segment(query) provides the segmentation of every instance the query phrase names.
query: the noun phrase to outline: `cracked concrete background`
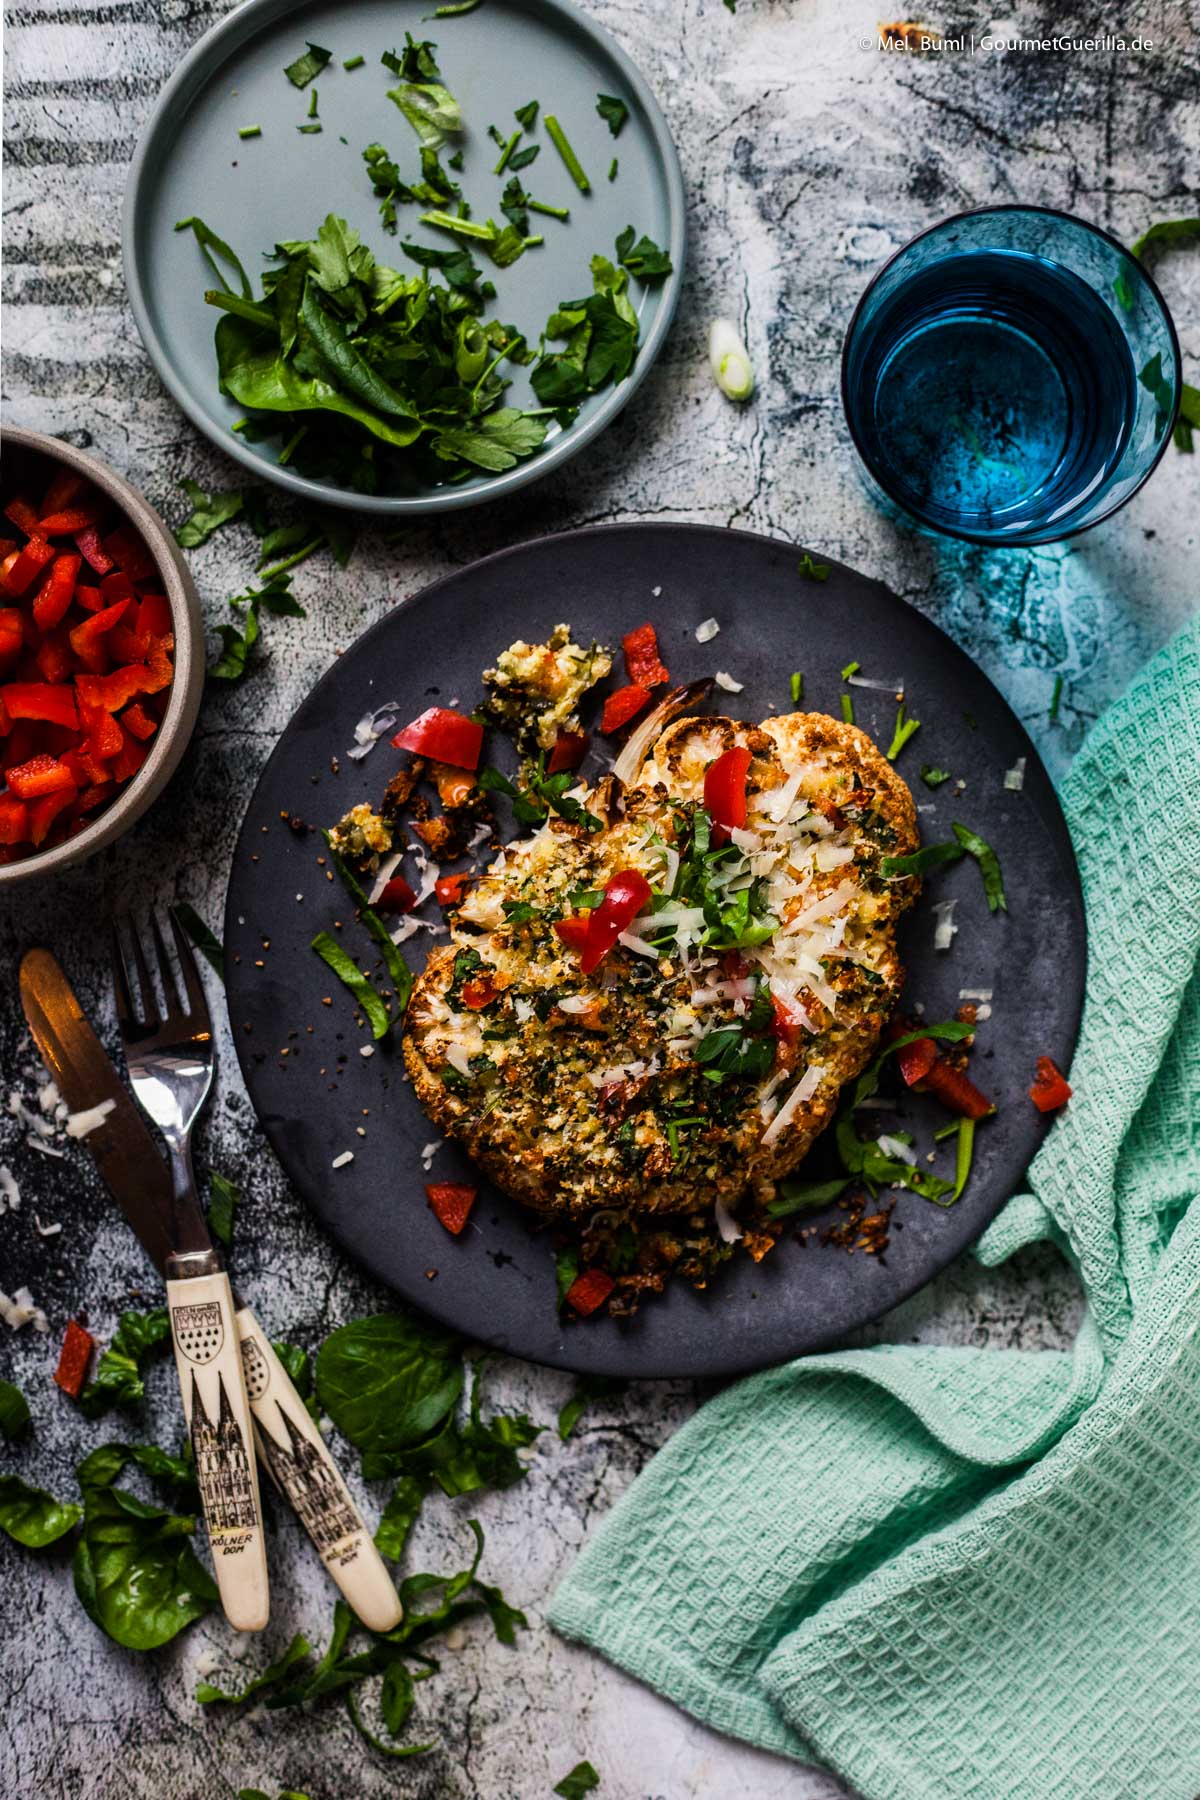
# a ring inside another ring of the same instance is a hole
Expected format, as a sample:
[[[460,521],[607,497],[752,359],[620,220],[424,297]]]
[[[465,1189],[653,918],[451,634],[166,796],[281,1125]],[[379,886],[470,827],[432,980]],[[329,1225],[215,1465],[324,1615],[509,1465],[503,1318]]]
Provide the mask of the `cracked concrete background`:
[[[1010,698],[1057,776],[1092,720],[1196,605],[1197,461],[1172,452],[1148,488],[1117,518],[1082,540],[1033,552],[991,552],[912,536],[872,510],[855,473],[836,388],[840,337],[855,300],[879,260],[939,215],[978,203],[1021,200],[1066,207],[1130,240],[1155,219],[1194,213],[1200,118],[1196,3],[1013,8],[1010,24],[1028,34],[1142,33],[1154,51],[885,58],[857,47],[878,21],[874,7],[837,0],[744,0],[735,17],[715,0],[594,0],[590,7],[641,64],[676,133],[688,187],[690,255],[680,315],[658,366],[618,423],[574,464],[505,505],[432,521],[396,537],[365,536],[348,571],[314,558],[295,578],[308,618],[273,622],[262,668],[238,690],[209,695],[190,753],[168,794],[125,842],[73,876],[6,901],[0,921],[0,1088],[37,1079],[10,987],[19,952],[36,939],[53,945],[112,1040],[103,968],[105,922],[113,909],[185,896],[219,920],[233,835],[259,769],[297,703],[338,650],[409,591],[499,545],[584,523],[650,515],[732,524],[801,540],[886,581],[960,640]],[[0,1791],[84,1800],[220,1800],[245,1785],[300,1788],[319,1800],[394,1794],[424,1800],[493,1800],[542,1795],[582,1756],[595,1762],[611,1800],[835,1800],[840,1783],[713,1736],[591,1655],[557,1641],[542,1623],[546,1599],[585,1536],[704,1393],[678,1383],[648,1384],[592,1407],[569,1445],[548,1434],[525,1482],[504,1495],[428,1504],[409,1567],[459,1566],[471,1511],[488,1532],[484,1570],[531,1619],[515,1651],[472,1629],[420,1694],[416,1730],[440,1747],[418,1763],[387,1764],[364,1745],[336,1704],[315,1714],[202,1712],[191,1697],[201,1672],[234,1682],[263,1666],[297,1628],[323,1641],[333,1596],[291,1520],[281,1519],[272,1549],[274,1616],[263,1642],[238,1642],[212,1617],[159,1654],[138,1658],[107,1642],[81,1614],[64,1557],[6,1550],[0,1712]],[[117,243],[127,159],[163,79],[225,6],[191,0],[28,0],[7,8],[5,123],[4,417],[68,436],[113,462],[176,520],[180,476],[228,486],[239,473],[190,429],[154,376],[126,308]],[[26,1199],[0,1222],[0,1287],[28,1283],[51,1320],[50,1336],[4,1336],[0,1367],[31,1394],[36,1435],[17,1451],[21,1472],[68,1498],[81,1453],[131,1425],[87,1426],[48,1380],[65,1318],[82,1310],[103,1339],[121,1308],[157,1299],[131,1234],[111,1216],[86,1154],[40,1159],[5,1115],[0,1144]],[[243,1184],[234,1272],[270,1333],[313,1348],[336,1323],[389,1302],[317,1232],[264,1148],[223,1034],[221,1082],[201,1135],[201,1157]],[[1060,1349],[1071,1341],[1079,1314],[1073,1284],[1049,1254],[1028,1254],[1000,1272],[959,1265],[862,1337]],[[741,321],[761,378],[754,405],[736,412],[713,389],[703,360],[706,323],[719,311]],[[234,527],[193,556],[210,621],[250,574],[250,540]],[[1179,253],[1158,262],[1194,382],[1200,365],[1200,258]],[[551,1424],[571,1378],[510,1361],[494,1370],[492,1396]],[[165,1444],[179,1432],[173,1375],[157,1369],[143,1426]],[[996,22],[961,9],[929,18],[947,34]],[[1046,717],[1055,676],[1066,680],[1058,724]],[[33,1213],[64,1230],[40,1237]]]

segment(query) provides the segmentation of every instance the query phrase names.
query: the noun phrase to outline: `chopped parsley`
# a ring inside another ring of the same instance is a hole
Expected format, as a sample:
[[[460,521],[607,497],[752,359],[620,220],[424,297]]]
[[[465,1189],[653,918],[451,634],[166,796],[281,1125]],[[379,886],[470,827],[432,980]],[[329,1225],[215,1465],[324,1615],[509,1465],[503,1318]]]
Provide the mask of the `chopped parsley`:
[[[670,255],[644,234],[637,239],[633,226],[627,226],[616,239],[617,261],[644,285],[653,285],[665,279],[674,270]]]
[[[629,115],[629,107],[622,99],[601,93],[597,95],[596,112],[607,125],[611,134],[614,138],[618,136]]]
[[[321,932],[312,941],[311,948],[316,952],[352,995],[370,1024],[373,1038],[379,1040],[387,1035],[391,1023],[385,1003],[342,946],[326,932]]]
[[[859,672],[861,665],[859,661],[855,660],[850,662],[841,669],[841,679],[845,682],[849,680],[851,676]]]
[[[514,110],[514,117],[522,128],[526,131],[531,131],[535,124],[539,109],[539,104],[538,100],[533,100]]]
[[[306,51],[289,65],[285,67],[284,72],[290,82],[299,89],[306,87],[326,66],[332,58],[332,53],[318,45],[308,42]]]
[[[806,551],[798,564],[798,571],[803,578],[819,582],[825,582],[828,578],[831,565],[815,562],[810,553]]]
[[[610,165],[608,173],[608,181],[611,183],[615,181],[618,173],[618,158],[614,156]]]
[[[950,772],[939,767],[928,764],[923,764],[920,771],[921,780],[933,790],[951,778]]]

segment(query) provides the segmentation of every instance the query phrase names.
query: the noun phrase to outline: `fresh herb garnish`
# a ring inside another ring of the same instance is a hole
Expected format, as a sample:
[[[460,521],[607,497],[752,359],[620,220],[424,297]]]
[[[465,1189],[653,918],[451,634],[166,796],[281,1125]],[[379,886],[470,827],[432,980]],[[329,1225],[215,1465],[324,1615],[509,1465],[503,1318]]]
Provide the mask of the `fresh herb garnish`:
[[[796,671],[789,676],[790,696],[793,703],[798,703],[803,699],[804,679],[802,672]]]
[[[380,1040],[388,1034],[391,1022],[385,1003],[345,950],[326,932],[321,932],[312,941],[311,947],[322,959],[348,990],[370,1023],[373,1039]]]
[[[228,600],[229,607],[242,615],[242,629],[231,623],[216,627],[221,641],[221,653],[208,670],[209,678],[236,682],[245,674],[249,657],[260,636],[260,611],[276,616],[305,617],[305,609],[290,591],[290,575],[273,574],[260,588],[250,588]]]
[[[600,1783],[599,1774],[590,1762],[585,1760],[578,1763],[554,1786],[553,1792],[564,1800],[584,1800],[584,1796],[596,1789]]]
[[[624,1383],[614,1378],[599,1376],[583,1376],[575,1390],[559,1412],[557,1420],[557,1431],[559,1439],[565,1442],[570,1438],[579,1420],[593,1400],[607,1397],[623,1391]]]
[[[400,85],[388,91],[388,97],[393,100],[415,132],[423,146],[439,149],[448,136],[459,134],[465,127],[459,103],[444,85],[434,55],[436,45],[428,41],[417,42],[407,33],[403,52],[385,52],[381,59],[385,67],[400,77]]]
[[[1007,904],[999,862],[994,851],[980,836],[961,824],[954,823],[951,828],[963,850],[977,861],[982,878],[989,911],[1007,910]]]
[[[617,177],[619,165],[618,158],[614,156],[610,165],[608,173],[608,182],[613,183]]]
[[[1175,219],[1153,223],[1130,247],[1130,255],[1140,261],[1145,261],[1144,252],[1153,245],[1181,243],[1200,237],[1200,218]],[[1114,294],[1123,310],[1132,311],[1135,300],[1133,289],[1122,269],[1113,284]]]
[[[779,1197],[768,1203],[767,1210],[772,1217],[784,1217],[801,1210],[826,1205],[838,1199],[849,1185],[852,1177],[848,1175],[824,1181],[806,1181],[786,1180],[779,1184]]]
[[[771,1038],[749,1036],[739,1027],[727,1027],[708,1032],[699,1042],[694,1052],[695,1061],[722,1074],[747,1079],[761,1079],[770,1074],[775,1058],[775,1044]]]
[[[232,1244],[235,1214],[241,1199],[241,1193],[237,1186],[218,1171],[210,1171],[210,1198],[207,1217],[210,1229],[215,1237],[227,1248]]]
[[[356,905],[361,923],[380,948],[393,986],[394,1017],[399,1018],[406,1011],[413,987],[412,973],[379,915],[371,905],[367,893],[335,847],[327,830],[324,834],[333,867]]]
[[[94,1379],[85,1388],[80,1397],[80,1408],[88,1418],[95,1418],[115,1405],[134,1406],[144,1398],[144,1371],[148,1362],[168,1346],[171,1334],[169,1316],[166,1309],[156,1309],[146,1313],[127,1311],[122,1313],[110,1344],[101,1356]]]
[[[564,132],[557,118],[551,114],[546,114],[544,120],[545,128],[574,182],[581,192],[587,195],[591,190],[591,184]]]
[[[1064,677],[1060,672],[1055,678],[1048,717],[1050,723],[1057,722],[1064,683]]]
[[[365,59],[361,52],[354,55],[344,60],[342,66],[345,71],[350,72],[364,65]]]
[[[629,115],[629,107],[622,99],[601,93],[597,95],[596,112],[607,124],[610,132],[614,138],[618,136]]]
[[[57,1541],[72,1529],[82,1516],[79,1505],[59,1501],[45,1490],[31,1486],[14,1474],[0,1474],[0,1530],[26,1548],[41,1549]]]
[[[224,951],[221,942],[189,903],[185,901],[176,901],[170,909],[193,946],[208,962],[220,979],[224,982]]]
[[[514,117],[524,130],[531,131],[535,124],[539,109],[539,104],[538,100],[533,100],[514,110]]]
[[[885,754],[889,761],[894,761],[914,734],[920,729],[920,722],[914,719],[905,719],[905,704],[901,702],[898,710],[896,724],[891,743]]]
[[[821,582],[825,582],[828,578],[831,565],[815,562],[810,553],[806,551],[798,564],[798,573],[806,579]]]
[[[955,841],[924,846],[914,853],[898,857],[890,856],[881,858],[878,871],[883,879],[913,876],[922,876],[935,867],[960,860],[964,852],[963,846]]]
[[[616,239],[616,251],[618,262],[645,285],[654,285],[665,279],[672,271],[673,266],[669,255],[644,234],[636,240],[633,226],[627,226]]]
[[[855,716],[852,696],[847,692],[843,692],[840,696],[840,704],[843,721],[852,726],[855,722]]]
[[[920,771],[920,775],[923,782],[932,789],[936,788],[950,778],[950,772],[941,768],[928,764],[923,764]]]
[[[185,477],[180,483],[190,500],[193,510],[187,519],[176,530],[174,536],[182,548],[193,548],[202,545],[223,525],[241,515],[244,504],[244,494],[239,490],[208,493],[193,480]]]
[[[0,1379],[0,1434],[10,1441],[21,1435],[30,1424],[30,1412],[27,1401],[19,1388],[8,1380]]]
[[[309,41],[305,52],[284,69],[284,73],[292,84],[301,90],[319,74],[331,60],[333,53]]]
[[[238,129],[238,137],[242,140],[249,140],[262,136],[262,131],[261,126],[254,124]]]

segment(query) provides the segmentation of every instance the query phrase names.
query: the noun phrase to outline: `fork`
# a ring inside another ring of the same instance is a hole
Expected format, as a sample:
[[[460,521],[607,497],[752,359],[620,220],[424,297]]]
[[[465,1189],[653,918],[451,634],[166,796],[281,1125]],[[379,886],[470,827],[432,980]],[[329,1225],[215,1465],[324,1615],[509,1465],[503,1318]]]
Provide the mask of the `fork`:
[[[170,1162],[172,1194],[169,1240],[174,1248],[164,1267],[184,1409],[195,1448],[206,1520],[225,1611],[236,1625],[220,1574],[232,1554],[253,1578],[247,1583],[231,1576],[229,1583],[238,1612],[254,1612],[247,1591],[261,1595],[262,1625],[266,1622],[267,1576],[254,1460],[246,1455],[254,1499],[254,1524],[229,1520],[230,1469],[222,1466],[222,1439],[229,1452],[224,1462],[237,1461],[232,1427],[240,1431],[243,1448],[252,1432],[258,1457],[275,1485],[292,1504],[329,1573],[363,1623],[380,1632],[398,1625],[403,1614],[395,1586],[316,1425],[251,1310],[235,1299],[210,1236],[196,1188],[191,1152],[191,1131],[213,1084],[215,1048],[205,993],[190,944],[173,912],[169,921],[186,1000],[181,1000],[158,919],[151,914],[150,927],[164,1007],[160,1013],[142,940],[130,921],[117,921],[113,938],[113,966],[118,1014],[134,1098],[161,1131]],[[211,1363],[222,1379],[226,1398],[197,1415],[197,1361]],[[130,967],[122,943],[122,927],[131,941],[141,1009],[134,1002]],[[204,1329],[193,1308],[216,1308],[213,1327]],[[212,1349],[217,1314],[222,1328]]]

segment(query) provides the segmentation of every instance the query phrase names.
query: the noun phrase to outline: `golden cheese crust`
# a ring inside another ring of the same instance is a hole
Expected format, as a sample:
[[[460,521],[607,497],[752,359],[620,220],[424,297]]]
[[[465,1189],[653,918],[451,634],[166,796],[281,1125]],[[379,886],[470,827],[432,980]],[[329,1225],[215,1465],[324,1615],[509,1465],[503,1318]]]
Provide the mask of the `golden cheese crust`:
[[[460,1142],[494,1183],[543,1214],[586,1220],[602,1208],[629,1217],[737,1208],[769,1199],[779,1179],[794,1170],[833,1115],[840,1090],[868,1062],[904,981],[894,942],[897,919],[919,890],[916,879],[882,879],[880,858],[908,854],[918,846],[915,808],[908,787],[863,732],[820,714],[798,713],[750,725],[719,717],[682,718],[659,735],[635,787],[620,796],[610,782],[577,793],[602,822],[598,831],[556,817],[532,836],[503,848],[453,917],[451,942],[432,951],[410,1003],[403,1050],[414,1088],[436,1126]],[[618,869],[638,868],[656,893],[652,907],[588,978],[552,927],[580,912]],[[734,743],[750,748],[747,825],[724,850],[704,845],[702,804],[706,768]]]

